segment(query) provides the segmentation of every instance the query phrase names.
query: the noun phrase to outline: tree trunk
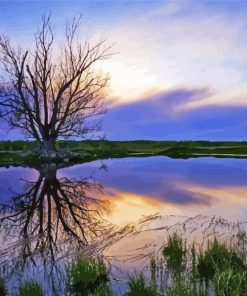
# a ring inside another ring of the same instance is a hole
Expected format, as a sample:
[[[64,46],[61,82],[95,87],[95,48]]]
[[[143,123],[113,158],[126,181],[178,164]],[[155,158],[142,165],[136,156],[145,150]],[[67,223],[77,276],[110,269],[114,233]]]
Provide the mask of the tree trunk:
[[[43,139],[43,141],[41,143],[39,150],[39,157],[42,158],[56,158],[57,156],[57,151],[55,147],[55,140],[53,139]]]

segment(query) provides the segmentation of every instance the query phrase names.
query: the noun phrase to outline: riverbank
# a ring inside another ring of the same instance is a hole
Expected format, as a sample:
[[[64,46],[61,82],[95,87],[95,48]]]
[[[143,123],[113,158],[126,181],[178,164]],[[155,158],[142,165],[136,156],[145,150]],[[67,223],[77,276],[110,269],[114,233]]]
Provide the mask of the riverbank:
[[[70,164],[77,163],[81,163],[97,159],[128,157],[139,157],[161,155],[167,156],[173,158],[207,157],[247,158],[247,142],[220,142],[198,141],[148,141],[144,140],[132,141],[117,141],[95,140],[87,140],[83,141],[58,141],[56,145],[57,149],[65,154],[63,161]],[[61,162],[61,159],[43,160],[37,159],[36,152],[38,148],[38,142],[18,141],[0,141],[0,165],[27,165],[31,166],[40,164],[46,162]]]

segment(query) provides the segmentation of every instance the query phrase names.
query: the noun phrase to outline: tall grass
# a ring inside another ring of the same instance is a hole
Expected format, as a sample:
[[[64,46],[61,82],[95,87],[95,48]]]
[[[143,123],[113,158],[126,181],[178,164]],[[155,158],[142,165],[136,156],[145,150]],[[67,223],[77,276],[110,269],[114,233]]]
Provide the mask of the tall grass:
[[[230,268],[225,269],[227,270],[217,271],[213,279],[213,283],[214,291],[216,296],[223,296],[221,295],[230,296],[235,296],[246,295],[246,290],[247,276],[247,272],[245,271],[235,271]]]
[[[206,296],[208,295],[208,291],[203,286],[199,287],[196,285],[191,284],[193,283],[188,282],[188,280],[184,278],[180,278],[176,280],[175,280],[172,285],[168,290],[166,294],[168,296]]]
[[[30,281],[29,281],[22,283],[19,289],[19,296],[44,296],[42,289],[42,288],[36,281],[32,280]]]
[[[225,242],[215,239],[209,243],[205,249],[197,249],[195,244],[190,245],[177,233],[172,234],[159,252],[151,255],[149,267],[144,273],[136,273],[128,278],[128,290],[124,296],[207,296],[211,295],[218,296],[240,296],[247,295],[247,269],[245,248],[244,244],[246,237],[242,235],[236,236],[237,241],[226,244]],[[110,281],[110,271],[108,266],[101,257],[88,257],[82,256],[69,263],[67,270],[67,295],[86,296],[108,296],[119,295],[112,292],[109,285]],[[22,283],[19,289],[19,296],[44,296],[41,286],[33,280],[28,282]],[[0,296],[4,296],[8,295],[5,287],[4,281],[0,279]]]
[[[157,286],[154,284],[148,284],[147,281],[142,273],[138,274],[135,274],[137,275],[130,277],[128,283],[130,292],[127,292],[126,296],[158,296],[160,295],[158,292]]]
[[[68,268],[68,276],[67,289],[70,295],[99,295],[105,296],[112,295],[110,290],[107,285],[108,281],[108,271],[107,267],[102,258],[92,258],[80,257],[71,264]]]
[[[237,252],[230,249],[226,244],[222,243],[221,244],[216,238],[209,246],[207,250],[203,253],[199,255],[197,268],[200,277],[208,280],[213,278],[217,272],[221,272],[227,269],[231,270],[233,272],[242,272],[246,270],[246,267],[243,260]]]
[[[176,275],[181,273],[185,268],[187,251],[186,248],[186,244],[183,240],[181,236],[180,236],[176,233],[172,234],[174,235],[168,237],[168,242],[166,246],[164,247],[163,251],[163,255],[166,261],[168,269]]]
[[[187,246],[186,241],[177,233],[172,234],[174,235],[169,236],[167,242],[164,246],[161,253],[161,257],[152,255],[150,262],[149,273],[145,279],[142,273],[136,275],[129,280],[129,287],[130,291],[125,295],[147,295],[178,296],[207,296],[211,295],[220,296],[238,296],[247,295],[247,272],[246,257],[243,252],[243,245],[239,243],[233,245],[229,245],[216,239],[208,243],[208,247],[204,250],[197,250],[194,244]]]

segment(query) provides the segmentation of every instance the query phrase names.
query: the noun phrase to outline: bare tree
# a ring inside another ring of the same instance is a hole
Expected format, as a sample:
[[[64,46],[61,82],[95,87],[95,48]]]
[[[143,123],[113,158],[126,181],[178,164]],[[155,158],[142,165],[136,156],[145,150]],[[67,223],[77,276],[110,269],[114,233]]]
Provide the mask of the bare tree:
[[[76,36],[80,25],[81,17],[75,18],[71,24],[67,23],[65,31],[65,43],[59,52],[55,51],[54,30],[51,24],[50,16],[43,16],[42,25],[36,33],[34,48],[24,51],[21,47],[15,48],[11,45],[10,38],[6,36],[0,36],[0,61],[4,68],[4,74],[1,78],[0,85],[0,94],[1,118],[5,119],[12,128],[18,128],[25,132],[28,136],[40,142],[39,156],[44,157],[49,157],[55,153],[55,142],[59,137],[84,136],[99,129],[99,125],[92,118],[105,112],[104,104],[105,92],[109,79],[108,75],[101,74],[95,67],[99,61],[106,59],[111,56],[110,50],[111,46],[106,46],[106,40],[102,40],[91,46],[88,42],[80,42]]]

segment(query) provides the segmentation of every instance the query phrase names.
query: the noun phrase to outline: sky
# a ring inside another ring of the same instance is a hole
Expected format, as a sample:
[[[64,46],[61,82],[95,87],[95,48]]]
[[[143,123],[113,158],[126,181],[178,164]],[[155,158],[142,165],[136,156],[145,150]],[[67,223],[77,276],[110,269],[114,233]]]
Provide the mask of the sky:
[[[28,47],[33,41],[33,36],[43,13],[51,13],[58,40],[62,40],[65,21],[82,13],[82,25],[79,32],[81,40],[95,40],[102,37],[107,39],[109,44],[114,44],[113,50],[115,54],[112,58],[99,64],[103,71],[109,72],[111,79],[107,100],[108,110],[103,122],[103,130],[109,140],[151,139],[156,140],[247,140],[247,14],[247,1],[147,1],[4,1],[0,1],[1,16],[0,21],[0,34],[9,34],[13,43]],[[19,131],[7,131],[7,127],[1,122],[0,139],[23,139]]]

